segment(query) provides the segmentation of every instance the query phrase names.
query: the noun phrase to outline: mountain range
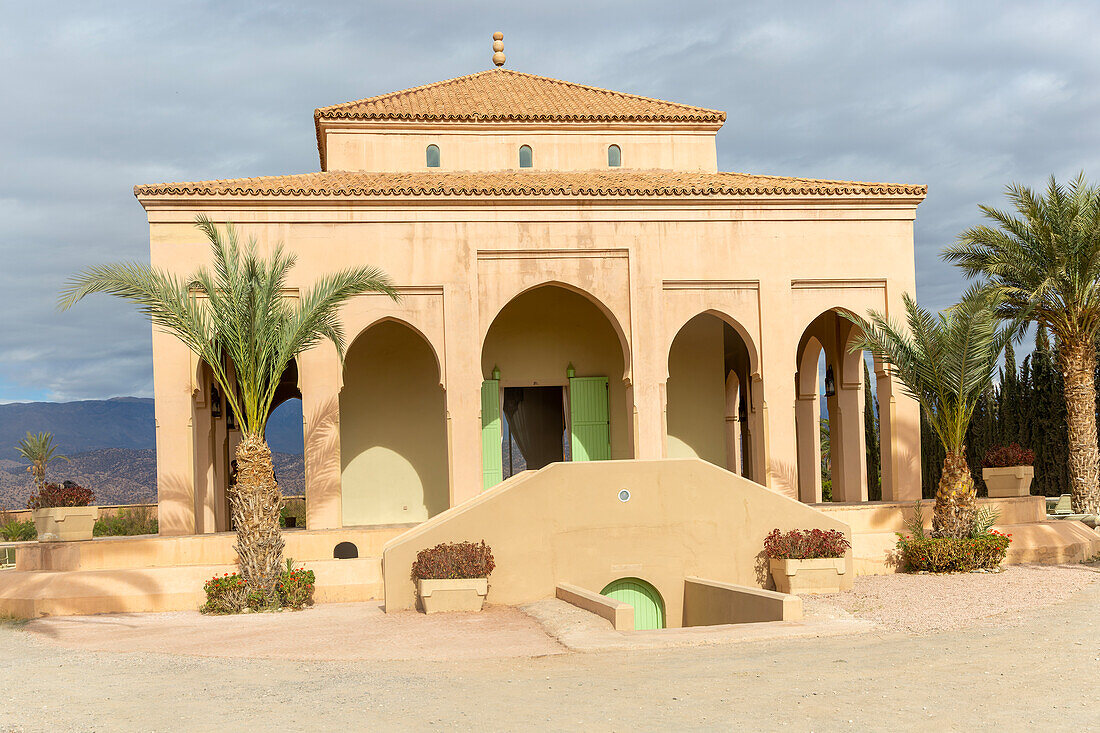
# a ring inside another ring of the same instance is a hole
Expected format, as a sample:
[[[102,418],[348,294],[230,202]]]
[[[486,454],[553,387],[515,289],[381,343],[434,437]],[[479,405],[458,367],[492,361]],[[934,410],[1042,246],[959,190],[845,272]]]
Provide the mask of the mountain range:
[[[0,403],[0,509],[23,508],[32,490],[32,479],[14,447],[25,434],[45,431],[53,433],[59,452],[70,459],[51,464],[49,480],[72,480],[93,490],[100,504],[150,503],[156,501],[156,462],[153,399],[125,397],[116,399],[69,402]],[[304,490],[304,471],[301,402],[292,400],[277,409],[269,422],[267,436],[283,494],[300,495]]]

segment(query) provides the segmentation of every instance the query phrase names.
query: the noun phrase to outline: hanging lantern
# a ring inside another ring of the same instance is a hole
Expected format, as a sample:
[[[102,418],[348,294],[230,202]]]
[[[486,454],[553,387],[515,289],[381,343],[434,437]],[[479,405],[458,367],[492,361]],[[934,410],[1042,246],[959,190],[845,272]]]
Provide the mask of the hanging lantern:
[[[836,394],[836,388],[834,375],[832,367],[828,366],[826,370],[824,381],[824,393],[826,397],[834,397]]]
[[[221,399],[220,393],[216,387],[211,387],[211,416],[215,419],[221,418],[222,414]]]

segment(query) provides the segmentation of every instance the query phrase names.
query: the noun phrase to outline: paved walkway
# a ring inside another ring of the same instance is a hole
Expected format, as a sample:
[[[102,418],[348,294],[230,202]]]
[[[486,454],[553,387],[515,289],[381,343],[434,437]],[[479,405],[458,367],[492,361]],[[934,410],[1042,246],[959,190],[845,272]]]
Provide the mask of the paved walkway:
[[[979,729],[1065,731],[1100,730],[1100,620],[1100,584],[1093,583],[1060,604],[1038,610],[1033,617],[1009,628],[988,627],[916,636],[893,633],[746,643],[677,649],[552,655],[529,658],[386,662],[313,662],[191,657],[161,654],[67,651],[20,628],[0,627],[0,731],[171,730],[205,731],[268,728],[283,730],[533,730],[624,730],[633,729],[850,731],[963,730]]]

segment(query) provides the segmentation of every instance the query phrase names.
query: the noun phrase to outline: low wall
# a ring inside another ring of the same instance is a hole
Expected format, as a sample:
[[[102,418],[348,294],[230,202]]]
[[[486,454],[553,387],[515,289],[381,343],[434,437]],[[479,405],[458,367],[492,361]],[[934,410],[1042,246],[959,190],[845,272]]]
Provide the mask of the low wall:
[[[686,627],[778,621],[797,621],[803,618],[802,600],[796,596],[758,588],[714,581],[696,577],[689,577],[684,580],[684,604],[682,625]]]
[[[77,571],[167,567],[231,565],[236,564],[235,533],[171,536],[107,537],[75,542],[24,543],[16,550],[16,571]],[[336,543],[350,542],[356,545],[359,558],[380,557],[384,543],[405,532],[412,525],[390,525],[386,526],[323,530],[292,530],[283,532],[285,557],[301,562],[331,560]]]
[[[634,620],[634,608],[629,604],[621,602],[609,597],[568,584],[558,584],[555,597],[608,620],[616,631],[633,631],[635,627]]]
[[[1004,564],[1055,564],[1080,562],[1100,553],[1100,534],[1078,521],[1046,518],[1045,496],[981,498],[978,505],[995,507],[1000,513],[996,529],[1013,536]],[[852,551],[854,572],[859,575],[888,574],[900,571],[896,561],[896,534],[905,531],[915,512],[916,501],[903,502],[821,503],[813,506],[849,525],[852,530]],[[931,528],[933,500],[923,500],[922,505],[925,528]]]
[[[670,459],[557,463],[516,477],[432,518],[387,544],[383,553],[386,611],[415,608],[415,587],[408,575],[417,552],[442,542],[487,541],[496,560],[487,602],[516,605],[554,596],[560,582],[588,589],[600,589],[619,578],[639,578],[653,585],[663,598],[667,626],[681,625],[685,576],[701,576],[744,586],[765,587],[772,583],[762,551],[764,538],[773,529],[819,528],[851,534],[846,524],[822,512],[699,459]],[[623,490],[630,492],[628,501],[619,500]]]
[[[97,506],[97,518],[117,515],[120,512],[124,510],[146,510],[153,518],[157,518],[158,504],[153,504],[141,504],[107,505]],[[31,510],[24,509],[20,510],[0,510],[0,516],[4,517],[8,517],[15,521],[27,521],[32,519],[32,515]]]

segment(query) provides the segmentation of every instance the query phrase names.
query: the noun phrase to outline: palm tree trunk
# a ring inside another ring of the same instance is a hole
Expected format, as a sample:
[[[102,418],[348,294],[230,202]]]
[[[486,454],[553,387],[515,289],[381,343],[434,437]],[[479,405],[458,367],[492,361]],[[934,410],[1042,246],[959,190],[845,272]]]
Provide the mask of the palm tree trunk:
[[[1097,445],[1096,402],[1094,369],[1095,365],[1095,348],[1087,339],[1076,343],[1062,343],[1059,353],[1064,379],[1064,392],[1067,414],[1070,486],[1074,513],[1100,514],[1100,452]]]
[[[948,452],[945,458],[942,473],[937,490],[934,507],[932,535],[936,537],[946,537],[961,538],[969,536],[972,523],[976,500],[974,481],[967,462],[964,449],[956,453]]]
[[[237,469],[237,484],[229,497],[237,534],[236,549],[241,576],[250,592],[257,591],[264,595],[267,605],[277,605],[278,599],[276,587],[277,578],[282,569],[284,544],[279,526],[280,495],[275,479],[270,448],[261,436],[246,435],[236,449]]]

